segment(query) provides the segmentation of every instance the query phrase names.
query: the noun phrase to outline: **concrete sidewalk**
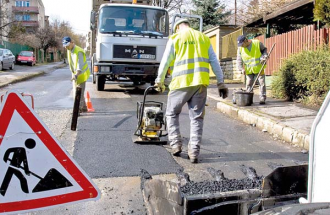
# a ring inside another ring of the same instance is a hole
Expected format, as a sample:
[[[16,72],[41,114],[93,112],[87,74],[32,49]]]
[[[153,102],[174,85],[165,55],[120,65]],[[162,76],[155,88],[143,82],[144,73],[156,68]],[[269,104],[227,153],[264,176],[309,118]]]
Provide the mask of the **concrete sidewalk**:
[[[265,105],[259,105],[259,88],[254,89],[254,97],[253,99],[254,103],[250,106],[241,107],[232,103],[232,94],[234,89],[244,89],[244,84],[226,84],[229,89],[229,96],[225,99],[221,99],[218,94],[218,89],[214,86],[209,86],[208,91],[208,97],[218,101],[217,106],[218,110],[232,117],[240,120],[255,127],[263,132],[267,132],[272,135],[275,139],[282,140],[296,147],[300,147],[305,151],[309,150],[309,146],[310,138],[309,134],[314,120],[317,115],[318,111],[308,108],[296,103],[278,99],[268,98]]]
[[[53,71],[54,69],[61,68],[67,66],[67,64],[63,64],[63,62],[54,62],[56,63],[51,63],[44,65],[30,67],[26,67],[26,71],[20,71],[13,69],[15,70],[10,70],[0,71],[0,88],[8,85],[11,84],[26,80],[31,78],[45,74],[45,73]]]

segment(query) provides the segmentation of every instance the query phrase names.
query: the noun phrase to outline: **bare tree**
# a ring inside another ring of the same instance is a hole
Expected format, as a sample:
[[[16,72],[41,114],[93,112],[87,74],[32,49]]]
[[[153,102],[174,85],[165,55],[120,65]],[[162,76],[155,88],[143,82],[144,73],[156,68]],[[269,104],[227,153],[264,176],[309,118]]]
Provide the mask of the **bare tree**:
[[[155,0],[153,1],[154,5],[162,7],[168,10],[169,13],[187,13],[189,10],[189,5],[193,4],[191,0]]]
[[[36,35],[32,33],[27,33],[23,35],[18,38],[23,38],[19,41],[24,41],[23,44],[23,45],[27,45],[35,49],[38,49],[40,46],[40,39],[36,37]],[[22,42],[21,43],[22,45]]]
[[[238,13],[237,17],[239,22],[245,24],[257,19],[262,18],[263,16],[268,14],[278,9],[284,5],[285,4],[292,1],[293,0],[255,0],[245,1],[241,0],[238,9]]]
[[[9,1],[0,1],[0,37],[13,38],[20,34],[25,33],[25,29],[21,24],[19,20],[16,20],[16,17],[13,16],[12,13],[10,13],[8,9],[9,4],[8,6]]]
[[[83,35],[74,33],[70,24],[68,21],[63,21],[56,19],[51,23],[51,26],[55,34],[55,40],[59,42],[58,43],[57,47],[59,50],[62,46],[61,41],[64,36],[70,36],[77,45],[81,47],[84,47],[86,41],[86,37]]]
[[[58,41],[55,40],[55,35],[54,30],[50,27],[46,27],[44,28],[39,28],[35,35],[39,40],[40,43],[38,48],[41,49],[43,49],[46,54],[47,49],[51,47],[57,47],[58,45]]]

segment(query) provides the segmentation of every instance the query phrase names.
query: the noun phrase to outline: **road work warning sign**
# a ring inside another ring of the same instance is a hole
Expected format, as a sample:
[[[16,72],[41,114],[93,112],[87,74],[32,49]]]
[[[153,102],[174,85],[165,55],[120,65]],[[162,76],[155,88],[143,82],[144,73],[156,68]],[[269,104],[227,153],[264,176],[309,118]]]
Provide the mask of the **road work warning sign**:
[[[26,212],[67,203],[78,201],[96,200],[100,198],[100,193],[98,189],[83,170],[76,163],[56,139],[48,128],[42,122],[32,108],[27,104],[19,93],[9,91],[5,96],[0,108],[0,213]]]

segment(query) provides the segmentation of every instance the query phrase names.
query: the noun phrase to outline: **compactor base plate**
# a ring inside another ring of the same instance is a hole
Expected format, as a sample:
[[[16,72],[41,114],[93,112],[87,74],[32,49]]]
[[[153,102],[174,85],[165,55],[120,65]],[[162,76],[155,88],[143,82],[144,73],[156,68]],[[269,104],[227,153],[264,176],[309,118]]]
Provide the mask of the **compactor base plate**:
[[[133,143],[140,144],[154,144],[165,145],[167,144],[167,140],[163,140],[160,138],[142,138],[139,136],[133,135],[132,138]]]

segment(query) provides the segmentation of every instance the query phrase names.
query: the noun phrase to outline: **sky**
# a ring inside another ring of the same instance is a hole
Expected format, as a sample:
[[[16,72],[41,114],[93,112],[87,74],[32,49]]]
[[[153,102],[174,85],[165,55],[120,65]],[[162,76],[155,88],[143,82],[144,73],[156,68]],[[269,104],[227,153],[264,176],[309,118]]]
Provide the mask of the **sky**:
[[[49,18],[51,23],[54,19],[58,19],[62,21],[68,21],[72,27],[74,32],[80,34],[87,35],[90,25],[90,14],[92,7],[92,0],[42,0],[45,8],[45,13]],[[235,0],[226,0],[225,2],[227,6],[227,9],[234,8],[234,4]],[[241,0],[237,0],[238,4]]]
[[[88,33],[90,25],[90,14],[92,6],[92,0],[42,0],[45,8],[45,12],[46,16],[49,16],[50,24],[54,19],[58,19],[62,21],[68,21],[73,29],[75,33],[86,35]]]

